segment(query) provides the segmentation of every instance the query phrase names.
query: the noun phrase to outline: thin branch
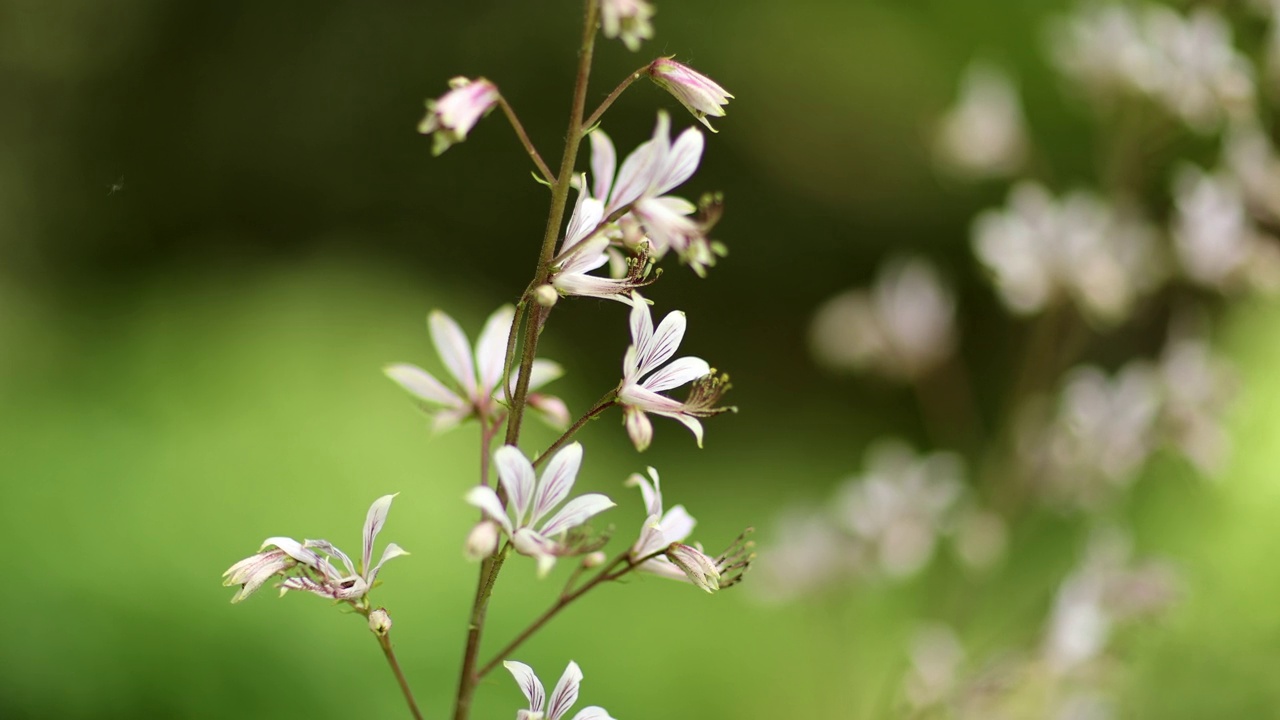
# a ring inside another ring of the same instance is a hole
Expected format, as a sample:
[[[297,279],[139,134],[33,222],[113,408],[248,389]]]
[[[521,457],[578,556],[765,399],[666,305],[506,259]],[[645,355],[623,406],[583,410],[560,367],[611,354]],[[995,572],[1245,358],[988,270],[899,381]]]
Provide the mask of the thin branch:
[[[581,417],[544,451],[533,460],[532,465],[536,468],[571,439],[586,423],[606,410],[616,404],[617,389],[614,389],[605,394],[594,407]]]
[[[394,674],[403,693],[412,715],[415,720],[423,720],[423,715],[418,706],[393,650],[389,633],[379,635],[375,634],[387,660]]]
[[[612,91],[583,124],[583,128],[588,130],[594,126],[600,119],[603,114],[629,86],[642,77],[646,75],[649,68],[648,63],[628,76]]]
[[[517,136],[542,175],[548,186],[555,182],[555,178],[550,169],[542,159],[515,113],[513,109],[504,97],[500,95],[498,102]]]

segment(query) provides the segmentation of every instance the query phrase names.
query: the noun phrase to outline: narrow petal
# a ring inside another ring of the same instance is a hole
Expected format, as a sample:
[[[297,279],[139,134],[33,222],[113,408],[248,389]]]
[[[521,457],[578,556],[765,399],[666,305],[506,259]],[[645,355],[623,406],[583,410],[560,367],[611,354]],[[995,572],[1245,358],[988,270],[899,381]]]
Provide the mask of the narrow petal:
[[[593,516],[617,505],[604,494],[593,493],[580,496],[570,501],[542,527],[541,533],[548,537],[553,537],[570,529],[581,525]]]
[[[590,133],[589,138],[591,146],[591,162],[593,186],[592,190],[594,197],[603,203],[607,203],[616,171],[616,153],[614,145],[608,135],[598,128]]]
[[[466,402],[442,384],[429,373],[415,365],[403,363],[396,363],[384,367],[384,374],[410,393],[425,402],[446,407],[456,407]]]
[[[581,274],[559,276],[553,281],[553,285],[563,294],[570,296],[591,297],[614,300],[630,305],[631,301],[626,294],[633,283],[626,281]]]
[[[503,665],[513,676],[529,703],[529,710],[535,713],[542,712],[545,705],[545,691],[540,681],[530,666],[516,661],[504,661]]]
[[[653,369],[658,367],[669,360],[678,349],[686,331],[687,321],[684,313],[680,311],[675,311],[668,314],[658,326],[654,333],[650,342],[647,346],[639,347],[637,360],[639,376],[643,376]]]
[[[505,445],[494,453],[494,461],[500,480],[508,495],[511,506],[514,510],[514,526],[518,528],[524,525],[524,518],[531,505],[536,486],[536,477],[531,463],[516,446]]]
[[[326,540],[305,540],[303,544],[304,547],[318,550],[327,554],[331,557],[336,557],[344,564],[348,575],[353,575],[357,574],[357,570],[352,561],[344,552]]]
[[[396,493],[382,496],[373,502],[368,511],[362,533],[363,544],[362,549],[362,561],[360,568],[362,572],[367,572],[370,566],[374,541],[385,523],[388,512]]]
[[[532,514],[529,519],[529,524],[534,525],[567,497],[573,486],[582,461],[583,451],[580,443],[574,442],[556,453],[548,463],[543,473],[535,494]]]
[[[658,473],[655,468],[651,467],[646,469],[653,482],[638,473],[633,473],[628,479],[625,484],[630,487],[638,487],[641,491],[643,500],[649,515],[661,516],[663,512],[663,504]]]
[[[458,382],[470,399],[474,399],[476,395],[476,382],[474,364],[469,342],[465,334],[455,321],[443,311],[435,310],[429,315],[429,325],[432,338],[439,355],[449,372]]]
[[[585,189],[580,191],[575,207],[566,230],[565,238],[560,250],[561,254],[568,251],[592,235],[594,230],[599,226],[604,217],[604,206],[601,201],[590,197]]]
[[[677,138],[665,160],[664,167],[659,169],[648,194],[654,196],[659,196],[684,183],[696,171],[702,155],[704,146],[704,138],[701,132],[692,127],[687,129]]]
[[[652,410],[654,413],[677,420],[687,427],[694,435],[699,448],[703,448],[703,428],[701,422],[696,418],[687,414],[678,412],[666,412],[658,410]]]
[[[390,559],[411,554],[399,546],[395,543],[389,543],[385,549],[378,563],[368,573],[366,579],[369,586],[372,587],[381,568]]]
[[[637,451],[642,452],[648,448],[651,442],[653,432],[651,423],[644,412],[635,407],[626,407],[624,420],[627,432]]]
[[[504,305],[494,312],[488,319],[477,341],[475,359],[479,375],[478,397],[490,397],[499,384],[505,360],[507,340],[515,313],[514,306]]]
[[[572,418],[566,405],[559,397],[536,393],[532,393],[527,398],[528,406],[537,412],[540,418],[553,428],[563,430],[571,424]]]
[[[491,487],[479,485],[472,488],[465,497],[466,502],[478,508],[491,520],[497,522],[510,536],[513,531],[512,524],[495,491]]]
[[[535,359],[530,370],[530,378],[528,388],[530,392],[534,391],[564,375],[563,367],[554,361],[542,359]]]
[[[597,706],[590,706],[582,710],[574,716],[573,720],[614,720],[605,709]]]
[[[632,339],[632,346],[636,348],[636,366],[638,367],[639,359],[649,354],[648,349],[652,341],[654,330],[651,314],[648,304],[638,300],[640,294],[633,292],[633,305],[629,320]]]
[[[473,411],[470,405],[467,404],[459,408],[448,409],[437,412],[433,417],[431,428],[432,434],[440,434],[452,429],[472,415]]]
[[[314,552],[305,548],[303,544],[291,538],[278,536],[265,539],[261,549],[271,546],[277,547],[299,562],[312,567],[319,567],[319,558]]]
[[[662,519],[659,526],[665,543],[682,542],[691,534],[696,525],[696,521],[681,504],[670,509]]]
[[[642,385],[626,385],[619,391],[618,400],[621,404],[634,407],[647,412],[676,413],[686,412],[684,402],[653,392]]]
[[[682,386],[710,373],[711,369],[709,365],[705,360],[695,357],[683,357],[668,364],[658,369],[643,381],[642,386],[650,391],[659,392]]]
[[[572,706],[578,698],[580,684],[583,678],[583,674],[576,662],[570,661],[566,669],[549,698],[547,710],[548,720],[559,720]]]
[[[636,148],[624,161],[613,188],[612,195],[605,209],[606,217],[636,201],[649,186],[652,180],[658,159],[657,155],[663,151],[653,141],[649,141]]]

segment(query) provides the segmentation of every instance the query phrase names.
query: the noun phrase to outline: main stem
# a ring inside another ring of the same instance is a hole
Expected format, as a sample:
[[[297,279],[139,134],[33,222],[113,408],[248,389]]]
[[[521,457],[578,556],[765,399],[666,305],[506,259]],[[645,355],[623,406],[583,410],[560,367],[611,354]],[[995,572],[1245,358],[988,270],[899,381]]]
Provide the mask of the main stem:
[[[563,219],[582,135],[584,107],[598,23],[598,0],[585,0],[583,33],[568,129],[560,169],[552,188],[552,197],[537,267],[531,286],[535,288],[545,283],[549,275],[556,242]],[[506,544],[500,552],[482,563],[468,631],[468,637],[454,710],[454,720],[468,720],[479,675],[475,672],[487,609],[494,584],[510,546]],[[511,402],[505,443],[511,445],[518,443],[539,336],[550,309],[532,304],[526,325],[523,350],[514,398]]]

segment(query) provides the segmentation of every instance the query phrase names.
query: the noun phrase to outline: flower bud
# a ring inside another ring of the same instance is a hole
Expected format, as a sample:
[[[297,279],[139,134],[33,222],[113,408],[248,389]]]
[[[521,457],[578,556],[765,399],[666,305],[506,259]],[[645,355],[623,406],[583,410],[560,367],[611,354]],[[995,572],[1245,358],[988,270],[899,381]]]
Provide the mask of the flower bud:
[[[535,289],[533,295],[534,299],[540,306],[549,308],[555,305],[559,298],[559,294],[553,286],[548,284],[544,284]]]
[[[500,97],[497,87],[483,77],[473,80],[463,77],[457,77],[450,80],[451,90],[439,98],[426,101],[427,113],[417,129],[423,134],[432,134],[434,139],[433,154],[438,156],[453,144],[464,141],[471,128],[497,104]]]
[[[716,132],[706,119],[706,116],[722,117],[726,114],[723,108],[733,96],[712,80],[688,67],[674,61],[670,57],[654,59],[647,71],[652,80],[670,93],[712,132]]]
[[[368,617],[370,630],[376,635],[384,638],[392,627],[392,621],[388,613],[383,608],[379,608],[372,611]]]
[[[591,569],[599,566],[606,561],[606,556],[604,552],[600,551],[596,551],[588,554],[583,557],[582,564],[583,568],[587,569]]]
[[[499,529],[495,522],[485,520],[476,524],[468,536],[464,550],[464,554],[467,559],[473,561],[479,561],[491,556],[497,551],[499,540]]]

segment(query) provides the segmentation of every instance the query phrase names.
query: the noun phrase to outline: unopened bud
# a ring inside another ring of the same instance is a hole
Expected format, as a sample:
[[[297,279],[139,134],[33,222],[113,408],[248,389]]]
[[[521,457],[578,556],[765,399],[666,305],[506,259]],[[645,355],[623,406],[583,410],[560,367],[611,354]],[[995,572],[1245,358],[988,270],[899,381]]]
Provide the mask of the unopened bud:
[[[499,540],[499,529],[495,522],[485,520],[476,524],[468,536],[464,550],[464,554],[467,559],[473,561],[479,561],[491,556],[497,551]]]
[[[605,553],[601,551],[595,551],[583,556],[582,565],[585,569],[589,569],[597,567],[604,563],[606,559]]]
[[[383,608],[379,608],[372,611],[368,617],[370,630],[376,635],[384,638],[392,627],[392,621],[388,613]]]
[[[533,295],[536,302],[543,307],[550,307],[554,306],[559,298],[559,294],[553,286],[548,284],[544,284],[535,289]]]

